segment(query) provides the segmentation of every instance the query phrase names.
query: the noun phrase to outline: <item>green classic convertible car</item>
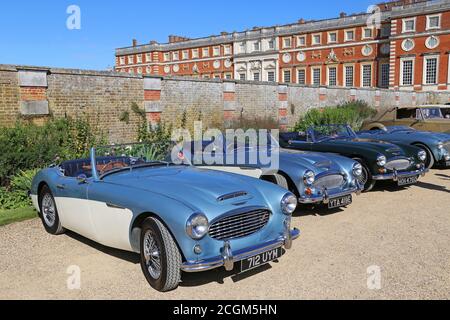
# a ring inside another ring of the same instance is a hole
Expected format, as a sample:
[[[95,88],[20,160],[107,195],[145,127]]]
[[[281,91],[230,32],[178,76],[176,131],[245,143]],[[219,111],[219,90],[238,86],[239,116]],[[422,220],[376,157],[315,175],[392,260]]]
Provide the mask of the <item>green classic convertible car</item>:
[[[349,125],[325,125],[311,128],[306,132],[286,133],[280,134],[280,145],[285,148],[299,150],[336,153],[353,159],[361,163],[363,169],[363,173],[359,178],[360,185],[364,185],[364,191],[370,191],[375,185],[376,181],[383,180],[393,180],[400,186],[415,184],[421,175],[423,176],[428,170],[425,166],[426,156],[426,152],[414,146],[399,144],[394,145],[390,143],[371,139],[359,139]]]

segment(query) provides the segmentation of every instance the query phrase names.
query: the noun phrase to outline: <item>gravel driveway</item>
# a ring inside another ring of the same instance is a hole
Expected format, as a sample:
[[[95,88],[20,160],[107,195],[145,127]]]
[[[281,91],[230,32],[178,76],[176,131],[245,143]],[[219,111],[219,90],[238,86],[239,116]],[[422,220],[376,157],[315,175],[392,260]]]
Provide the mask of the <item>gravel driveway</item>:
[[[147,284],[141,271],[137,255],[103,247],[72,233],[57,237],[46,234],[38,219],[0,228],[0,299],[345,299],[450,299],[450,170],[435,170],[422,180],[418,185],[400,190],[388,184],[378,188],[373,192],[356,197],[353,205],[342,211],[301,211],[294,217],[294,225],[302,230],[303,234],[290,251],[277,263],[238,277],[220,270],[197,274],[185,274],[180,289],[163,295],[151,289]],[[81,290],[69,290],[67,285],[69,266],[78,266],[81,271]]]

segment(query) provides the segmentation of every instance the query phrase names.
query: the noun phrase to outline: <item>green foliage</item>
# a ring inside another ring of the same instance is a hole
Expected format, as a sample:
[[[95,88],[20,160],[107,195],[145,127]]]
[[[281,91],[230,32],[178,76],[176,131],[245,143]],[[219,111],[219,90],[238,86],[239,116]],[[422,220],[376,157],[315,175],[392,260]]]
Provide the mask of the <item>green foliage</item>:
[[[166,124],[162,122],[154,126],[149,126],[147,119],[145,110],[140,109],[136,103],[133,103],[131,108],[134,113],[138,116],[140,120],[138,126],[138,133],[137,131],[138,141],[151,146],[150,154],[148,155],[147,159],[160,160],[166,156],[170,146],[171,146],[172,126]]]
[[[0,209],[14,209],[28,207],[32,205],[31,200],[28,195],[28,191],[31,189],[32,181],[35,176],[39,170],[37,169],[22,171],[20,169],[19,173],[12,177],[8,188],[4,187],[0,187]]]
[[[349,102],[333,107],[328,107],[321,109],[313,109],[309,111],[303,116],[299,120],[294,129],[296,131],[306,131],[309,127],[314,126],[332,124],[349,124],[355,131],[359,131],[364,121],[376,114],[376,110],[363,101],[352,101],[354,102]]]
[[[51,120],[42,126],[38,126],[31,123],[19,121],[14,127],[8,128],[0,128],[0,165],[0,186],[8,186],[11,177],[24,170],[46,167],[52,163],[58,158],[62,161],[76,158],[85,157],[89,154],[89,148],[92,146],[105,143],[104,136],[94,130],[88,121],[82,118],[76,119],[67,118],[65,119]]]
[[[27,208],[23,208],[11,210],[0,210],[0,226],[3,226],[9,224],[26,220],[32,219],[37,217],[37,213],[34,209],[30,207],[25,207]]]

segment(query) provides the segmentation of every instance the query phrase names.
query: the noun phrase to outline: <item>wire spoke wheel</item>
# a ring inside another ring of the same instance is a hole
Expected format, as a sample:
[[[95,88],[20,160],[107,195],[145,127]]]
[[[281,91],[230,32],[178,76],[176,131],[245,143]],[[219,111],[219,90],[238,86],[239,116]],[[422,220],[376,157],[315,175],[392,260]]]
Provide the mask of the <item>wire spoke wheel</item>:
[[[154,237],[150,230],[145,233],[144,239],[144,255],[146,263],[146,266],[152,278],[159,279],[161,275],[162,268],[161,267],[161,257],[160,250]]]
[[[53,227],[55,223],[56,219],[56,207],[53,199],[51,195],[47,193],[42,200],[42,215],[45,222],[49,227]]]
[[[362,174],[357,178],[359,183],[361,186],[365,186],[367,183],[369,178],[369,174],[365,166],[362,166]]]

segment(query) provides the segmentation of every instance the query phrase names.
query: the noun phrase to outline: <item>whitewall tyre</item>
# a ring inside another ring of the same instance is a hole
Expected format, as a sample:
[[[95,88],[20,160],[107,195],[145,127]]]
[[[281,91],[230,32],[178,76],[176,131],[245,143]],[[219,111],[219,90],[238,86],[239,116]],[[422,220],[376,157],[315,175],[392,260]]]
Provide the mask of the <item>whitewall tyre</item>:
[[[64,233],[65,231],[61,224],[55,200],[48,186],[46,184],[42,189],[39,195],[39,201],[40,217],[42,221],[44,227],[47,232],[53,235],[59,235]]]
[[[181,280],[181,268],[182,260],[180,252],[176,243],[168,229],[160,221],[155,218],[147,218],[142,225],[140,242],[141,268],[147,280],[151,287],[158,291],[163,292],[171,291],[177,288]]]

